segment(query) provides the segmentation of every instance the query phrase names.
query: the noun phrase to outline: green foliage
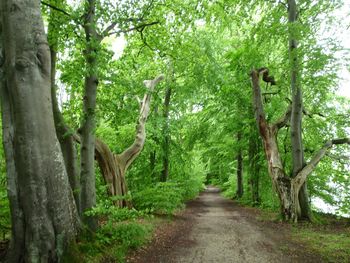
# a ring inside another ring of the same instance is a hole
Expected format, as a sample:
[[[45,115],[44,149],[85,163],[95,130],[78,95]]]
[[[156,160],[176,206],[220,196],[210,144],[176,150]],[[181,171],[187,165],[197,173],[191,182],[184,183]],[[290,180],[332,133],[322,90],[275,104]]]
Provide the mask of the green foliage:
[[[120,208],[116,207],[112,202],[109,206],[105,206],[100,204],[93,208],[89,211],[86,212],[86,215],[91,216],[96,216],[109,219],[107,221],[118,222],[130,220],[135,220],[142,217],[148,216],[151,211],[147,210],[142,211],[144,210],[139,211],[135,209],[124,208]]]
[[[124,262],[126,255],[130,249],[135,249],[143,245],[149,240],[153,227],[152,223],[144,222],[120,222],[118,223],[109,221],[99,227],[97,231],[92,238],[81,236],[81,240],[77,244],[71,251],[75,251],[67,256],[67,262],[79,262],[74,260],[77,258],[86,262]]]
[[[11,223],[10,219],[10,215],[9,200],[8,200],[6,191],[1,190],[0,193],[0,240],[2,240],[10,238]],[[0,186],[3,190],[4,188]]]
[[[134,194],[133,195],[133,203],[136,209],[147,210],[151,211],[157,214],[172,214],[176,210],[183,207],[183,189],[181,189],[177,183],[166,182],[164,183],[158,183],[153,187],[148,187]]]
[[[121,246],[129,248],[136,248],[144,244],[147,239],[146,238],[150,231],[150,228],[138,223],[131,222],[129,223],[124,223],[116,224],[108,223],[99,228],[96,234],[96,238],[98,242],[104,245],[110,245],[116,242],[120,244]]]
[[[10,214],[9,201],[7,197],[6,184],[6,174],[5,157],[3,149],[3,145],[4,144],[0,143],[0,240],[9,238],[10,236],[10,229],[11,225],[10,218]],[[2,138],[2,125],[1,116],[0,119],[0,138]]]

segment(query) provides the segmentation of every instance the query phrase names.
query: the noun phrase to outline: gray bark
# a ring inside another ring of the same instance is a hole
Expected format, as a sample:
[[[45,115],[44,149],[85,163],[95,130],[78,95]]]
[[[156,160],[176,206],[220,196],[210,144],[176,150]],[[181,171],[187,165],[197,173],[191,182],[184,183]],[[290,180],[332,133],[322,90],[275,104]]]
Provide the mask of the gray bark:
[[[236,160],[237,158],[237,169],[236,173],[237,177],[237,185],[236,196],[237,198],[241,198],[243,195],[243,163],[242,148],[240,144],[242,143],[242,137],[241,132],[238,132],[237,137],[238,150]]]
[[[156,174],[155,167],[156,169],[156,161],[157,153],[155,149],[154,150],[150,152],[149,161],[150,159],[150,169],[152,176],[152,178],[155,178]],[[154,118],[157,122],[158,114],[158,105],[155,105],[154,110]],[[153,140],[158,144],[159,142],[159,138],[158,140],[157,136],[153,136]],[[154,125],[154,130],[157,130],[158,126],[156,121]]]
[[[259,158],[261,146],[261,143],[259,138],[259,134],[257,134],[256,129],[257,128],[253,127],[251,128],[255,131],[250,134],[249,140],[249,181],[251,192],[251,198],[254,205],[258,205],[260,203],[259,188],[260,167]]]
[[[291,28],[289,35],[289,52],[291,68],[291,82],[292,104],[292,110],[290,128],[291,126],[291,137],[292,159],[292,177],[295,177],[297,174],[305,165],[304,153],[302,135],[302,120],[303,102],[300,81],[297,48],[298,44],[294,32],[294,28]],[[299,196],[298,217],[311,220],[311,209],[309,204],[309,200],[306,182],[304,184],[300,189]],[[293,27],[297,20],[297,5],[295,0],[288,0],[288,20],[291,27]]]
[[[70,185],[72,189],[76,205],[79,212],[80,210],[80,193],[79,172],[77,152],[75,145],[75,141],[72,132],[66,124],[63,117],[61,112],[58,106],[56,91],[55,79],[56,67],[56,59],[57,55],[56,51],[52,48],[50,48],[51,58],[51,93],[56,133],[59,141],[65,164],[65,166],[68,176]]]
[[[168,178],[169,174],[169,161],[170,141],[169,120],[170,102],[171,98],[172,90],[171,86],[166,88],[164,103],[163,108],[163,116],[164,120],[163,133],[164,138],[163,139],[163,169],[161,175],[161,182],[166,182]]]
[[[96,3],[95,0],[88,0],[86,6],[84,30],[85,28],[86,44],[85,56],[86,66],[86,72],[84,89],[83,110],[83,120],[81,126],[81,173],[80,177],[81,187],[81,209],[83,221],[93,232],[97,227],[97,222],[96,218],[89,216],[84,216],[84,212],[92,208],[96,203],[95,176],[94,156],[95,148],[95,119],[96,97],[98,83],[97,70],[97,52],[99,43],[95,25],[95,7]]]
[[[66,124],[58,105],[56,90],[56,75],[57,53],[57,49],[59,44],[58,36],[61,32],[61,27],[62,25],[58,23],[60,17],[57,11],[51,9],[49,17],[48,34],[49,44],[50,48],[51,62],[51,94],[56,133],[60,143],[62,153],[64,158],[65,164],[66,169],[71,187],[73,191],[75,201],[78,211],[80,211],[80,195],[79,168],[78,163],[77,150],[75,146],[75,142],[72,134],[73,134],[69,127]],[[65,1],[59,1],[51,1],[56,5],[61,5],[65,3]]]
[[[7,192],[11,208],[12,235],[8,253],[7,256],[8,261],[18,262],[23,260],[23,255],[21,252],[24,248],[24,240],[25,236],[24,229],[23,212],[20,207],[17,183],[17,175],[14,157],[14,140],[13,113],[11,112],[11,108],[8,91],[5,80],[4,71],[4,55],[1,23],[2,19],[0,13],[0,101],[2,117],[3,141],[3,146],[5,154],[7,182]]]
[[[3,96],[2,103],[5,115],[3,121],[8,120],[4,125],[4,140],[7,162],[7,170],[9,181],[9,192],[11,213],[14,221],[12,227],[13,238],[8,262],[56,262],[61,258],[69,242],[73,240],[76,234],[78,224],[77,213],[64,165],[63,158],[55,131],[50,90],[50,53],[42,21],[40,9],[40,1],[34,0],[29,1],[3,0],[1,4],[2,27],[3,31],[5,83],[1,88]]]

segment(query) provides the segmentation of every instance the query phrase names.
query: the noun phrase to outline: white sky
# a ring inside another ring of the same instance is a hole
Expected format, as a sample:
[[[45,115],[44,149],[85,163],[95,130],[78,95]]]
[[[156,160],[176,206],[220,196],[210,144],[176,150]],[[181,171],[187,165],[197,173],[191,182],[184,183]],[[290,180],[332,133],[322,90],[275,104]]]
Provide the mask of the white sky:
[[[341,23],[337,25],[333,32],[328,32],[331,36],[334,32],[335,33],[337,38],[339,41],[344,47],[345,48],[349,50],[348,56],[350,53],[350,0],[344,0],[344,7],[334,13],[335,16],[340,19]],[[340,70],[339,75],[341,78],[341,80],[339,84],[340,90],[339,88],[338,94],[344,96],[348,98],[350,98],[350,75],[349,68],[344,67]]]

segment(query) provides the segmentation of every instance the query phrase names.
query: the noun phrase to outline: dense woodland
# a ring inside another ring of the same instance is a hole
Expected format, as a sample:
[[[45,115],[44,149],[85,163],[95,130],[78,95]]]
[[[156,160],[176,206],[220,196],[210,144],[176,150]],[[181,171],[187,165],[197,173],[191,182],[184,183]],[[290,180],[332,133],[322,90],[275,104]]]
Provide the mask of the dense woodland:
[[[0,73],[2,142],[0,148],[0,239],[6,241],[7,262],[61,262],[77,254],[92,258],[113,245],[128,249],[143,244],[142,237],[152,229],[145,221],[158,215],[171,214],[184,207],[184,202],[193,198],[208,184],[219,186],[225,195],[244,204],[279,212],[279,219],[295,223],[302,220],[313,221],[318,199],[333,207],[337,215],[350,215],[349,157],[350,98],[338,95],[343,70],[349,69],[349,53],[340,40],[349,30],[349,24],[344,23],[348,5],[342,1],[284,0],[280,1],[232,0],[187,0],[119,1],[97,0],[76,1],[62,0],[2,0],[0,4]]]

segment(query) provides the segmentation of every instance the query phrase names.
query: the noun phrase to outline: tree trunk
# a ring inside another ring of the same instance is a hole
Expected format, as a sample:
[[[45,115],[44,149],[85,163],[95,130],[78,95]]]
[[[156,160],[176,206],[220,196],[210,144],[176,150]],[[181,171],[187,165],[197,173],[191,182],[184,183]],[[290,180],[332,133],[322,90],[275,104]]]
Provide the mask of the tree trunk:
[[[96,30],[95,15],[95,0],[88,0],[86,5],[84,31],[85,29],[86,43],[85,57],[86,65],[86,72],[84,88],[83,111],[84,116],[81,126],[81,173],[80,177],[81,183],[81,208],[83,221],[93,232],[97,227],[97,223],[96,218],[89,216],[84,216],[84,212],[92,208],[96,203],[95,176],[94,158],[95,146],[95,119],[96,97],[98,81],[97,73],[98,69],[97,60],[97,52],[99,43]]]
[[[249,139],[249,170],[249,181],[250,185],[252,202],[254,205],[258,205],[260,203],[259,188],[259,179],[260,169],[259,156],[261,147],[260,145],[261,143],[259,139],[259,136],[256,131],[256,127],[253,132]]]
[[[288,0],[288,20],[291,28],[289,31],[289,55],[291,67],[291,83],[292,103],[291,124],[290,122],[291,130],[292,165],[293,169],[292,173],[292,177],[295,177],[298,173],[305,165],[304,153],[302,137],[302,114],[303,104],[301,87],[300,83],[299,68],[297,49],[298,44],[296,38],[295,28],[293,27],[296,23],[297,19],[297,5],[295,0]],[[301,188],[299,194],[298,217],[311,220],[311,212],[306,182]]]
[[[127,193],[127,187],[125,179],[125,172],[126,172],[124,163],[119,160],[118,156],[116,156],[112,153],[110,149],[105,143],[98,139],[96,139],[95,147],[96,147],[95,153],[96,155],[96,159],[98,163],[105,182],[108,188],[108,194],[111,196],[125,196]],[[126,200],[116,200],[115,203],[117,206],[122,207],[131,206],[130,202]]]
[[[251,72],[253,93],[253,103],[256,121],[260,135],[262,139],[265,153],[268,165],[269,176],[271,177],[273,186],[278,196],[280,203],[280,212],[283,219],[287,221],[295,218],[294,200],[291,195],[291,180],[285,173],[280,156],[277,140],[277,136],[278,130],[284,126],[290,118],[291,109],[289,108],[284,116],[277,121],[276,123],[271,125],[267,123],[262,102],[261,90],[259,83],[259,72],[254,70]]]
[[[152,179],[155,179],[156,177],[156,170],[155,172],[156,165],[156,161],[157,153],[155,149],[150,152],[149,160],[150,162],[150,169],[152,177]],[[154,130],[157,130],[158,126],[157,124],[158,114],[158,105],[155,105],[154,110],[154,119],[156,120],[154,126]],[[158,144],[159,142],[159,140],[155,134],[152,139]],[[157,179],[158,181],[158,178]]]
[[[135,140],[131,146],[126,149],[122,154],[114,155],[107,145],[99,139],[96,139],[95,148],[95,154],[105,182],[108,187],[108,193],[112,196],[125,196],[127,193],[127,186],[125,178],[126,171],[142,150],[145,142],[146,136],[145,126],[149,112],[152,94],[155,87],[163,78],[162,75],[152,80],[147,80],[143,82],[149,90],[145,95],[141,104],[141,108],[136,130]],[[116,200],[115,204],[120,207],[124,207],[126,206],[131,207],[131,203],[126,200]],[[75,138],[80,142],[80,137]]]
[[[56,133],[60,143],[62,153],[64,158],[65,164],[66,169],[71,187],[73,191],[75,201],[78,211],[80,211],[80,192],[79,174],[78,159],[73,136],[73,133],[66,124],[63,117],[58,105],[56,90],[56,67],[57,59],[58,35],[60,32],[59,27],[61,26],[54,23],[57,22],[56,13],[51,11],[49,16],[48,35],[50,41],[51,67],[51,93],[54,119],[55,123]]]
[[[12,233],[11,250],[8,258],[8,262],[54,262],[59,261],[69,242],[73,240],[76,234],[78,223],[77,213],[65,168],[63,158],[55,130],[50,90],[50,55],[40,11],[40,1],[25,1],[3,0],[1,4],[1,9],[5,61],[4,65],[5,75],[5,85],[1,85],[2,97],[4,137],[4,146],[6,153],[10,203],[12,218]]]
[[[290,119],[292,109],[290,106],[284,116],[271,125],[267,123],[262,102],[261,91],[259,83],[259,72],[254,69],[251,73],[253,93],[253,103],[256,121],[260,135],[263,141],[264,149],[268,165],[269,174],[272,180],[273,185],[279,197],[281,210],[281,214],[285,220],[289,220],[297,222],[300,209],[299,202],[299,193],[308,176],[315,168],[320,161],[325,155],[328,149],[337,144],[350,144],[350,138],[334,139],[327,142],[324,145],[302,169],[295,176],[291,178],[286,175],[279,153],[277,141],[277,134],[279,129],[285,126]]]
[[[0,32],[0,100],[2,117],[3,141],[6,163],[7,187],[7,191],[11,209],[12,235],[8,253],[7,255],[8,261],[18,262],[23,261],[23,256],[22,252],[25,244],[24,240],[25,236],[24,229],[24,218],[23,211],[20,207],[17,182],[17,175],[14,157],[14,133],[13,112],[11,112],[11,108],[8,91],[5,80],[3,64],[4,62],[4,55],[2,45],[3,41],[2,36],[2,32]]]
[[[238,152],[237,155],[237,185],[236,196],[237,198],[241,198],[243,195],[243,162],[241,142],[242,137],[241,132],[238,132],[237,137]]]
[[[78,159],[76,149],[72,132],[65,123],[64,119],[58,105],[56,93],[55,74],[56,52],[51,49],[51,60],[52,66],[51,72],[52,76],[51,85],[51,93],[54,119],[55,123],[56,134],[60,143],[61,150],[64,158],[65,166],[68,176],[70,185],[73,191],[75,201],[78,211],[80,211],[80,192],[79,174]]]
[[[172,89],[169,85],[166,90],[165,95],[163,113],[164,122],[163,133],[164,138],[163,139],[163,168],[161,176],[161,182],[166,182],[168,178],[169,174],[169,156],[170,144],[169,123],[169,117],[170,103],[172,91]]]

